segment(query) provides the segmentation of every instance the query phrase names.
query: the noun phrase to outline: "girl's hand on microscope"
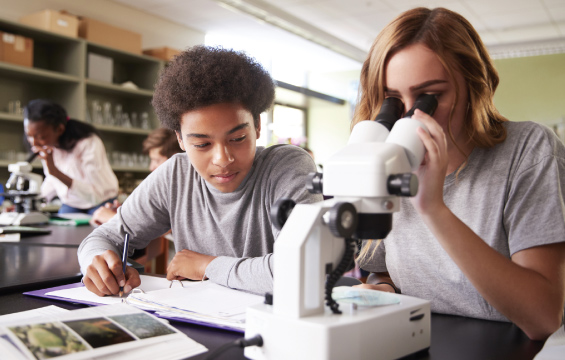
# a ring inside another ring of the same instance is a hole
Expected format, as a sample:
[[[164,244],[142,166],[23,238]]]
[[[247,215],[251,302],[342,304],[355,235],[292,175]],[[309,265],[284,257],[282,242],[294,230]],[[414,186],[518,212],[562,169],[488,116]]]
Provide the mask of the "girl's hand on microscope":
[[[45,161],[49,174],[54,175],[58,170],[54,163],[53,156],[53,151],[54,147],[52,146],[47,145],[45,146],[40,146],[42,147],[36,146],[32,147],[31,149],[34,153],[38,153],[38,156]]]
[[[416,172],[419,182],[418,194],[410,200],[420,215],[432,214],[445,205],[443,201],[443,187],[448,165],[448,159],[447,142],[445,134],[441,126],[429,115],[417,109],[412,117],[422,122],[428,128],[429,133],[418,127],[418,135],[422,141],[427,151],[423,162]]]

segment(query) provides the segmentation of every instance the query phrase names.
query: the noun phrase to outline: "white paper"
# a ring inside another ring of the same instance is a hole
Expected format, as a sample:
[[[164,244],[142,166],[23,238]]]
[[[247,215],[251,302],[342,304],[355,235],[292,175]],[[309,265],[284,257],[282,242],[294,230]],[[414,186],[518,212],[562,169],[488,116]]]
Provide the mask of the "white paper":
[[[92,217],[93,216],[88,214],[82,213],[66,213],[62,214],[58,214],[56,215],[57,217],[71,220],[90,220]]]
[[[49,305],[51,306],[47,306],[35,309],[14,313],[0,316],[0,323],[10,322],[20,320],[24,320],[31,319],[36,317],[52,315],[68,312],[69,310],[53,305]]]
[[[123,298],[116,295],[114,296],[107,296],[101,297],[91,292],[85,287],[79,287],[73,288],[52,291],[45,294],[47,295],[60,297],[72,300],[83,301],[104,305],[108,305],[121,303]],[[169,288],[170,283],[172,282],[164,278],[152,276],[140,275],[141,283],[140,287],[137,289],[141,289],[145,292]],[[179,287],[180,285],[179,281],[174,281],[172,287]]]
[[[565,325],[563,325],[547,339],[541,351],[535,356],[534,360],[561,360],[565,358]]]
[[[19,242],[20,240],[20,233],[14,233],[10,234],[0,234],[0,242]]]
[[[260,303],[264,300],[262,296],[255,295],[232,289],[208,281],[206,282],[189,284],[182,288],[158,290],[143,294],[132,294],[131,297],[148,302],[166,306],[172,308],[195,312],[195,313],[221,317],[230,317],[245,314],[247,307]]]

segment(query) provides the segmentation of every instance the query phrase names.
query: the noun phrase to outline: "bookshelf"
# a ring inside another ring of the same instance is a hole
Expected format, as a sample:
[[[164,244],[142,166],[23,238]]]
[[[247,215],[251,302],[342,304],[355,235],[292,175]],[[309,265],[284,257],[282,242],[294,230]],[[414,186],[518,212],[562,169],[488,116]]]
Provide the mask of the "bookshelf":
[[[100,132],[108,153],[116,152],[141,153],[142,142],[151,131],[160,125],[151,105],[154,84],[165,62],[149,56],[133,54],[92,43],[83,39],[69,37],[45,31],[14,22],[0,19],[0,31],[6,32],[31,38],[34,42],[34,64],[32,68],[0,61],[0,182],[5,183],[9,175],[7,166],[11,161],[4,158],[10,150],[22,153],[26,151],[23,144],[23,115],[11,110],[8,103],[18,101],[22,107],[32,99],[41,98],[51,99],[64,107],[71,118],[83,121],[92,119],[86,115],[92,111],[92,104],[95,100],[100,104],[110,104],[113,111],[119,103],[124,113],[140,115],[147,112],[149,128],[141,128],[138,123],[126,128],[115,124],[93,124]],[[87,61],[89,52],[111,58],[113,63],[113,79],[111,83],[91,79],[87,77],[88,67]],[[149,171],[140,167],[114,166],[114,170],[120,178],[120,173],[127,172],[133,173],[135,177],[144,178]],[[135,83],[136,88],[121,86],[127,82]],[[41,166],[34,165],[34,171],[42,173]]]

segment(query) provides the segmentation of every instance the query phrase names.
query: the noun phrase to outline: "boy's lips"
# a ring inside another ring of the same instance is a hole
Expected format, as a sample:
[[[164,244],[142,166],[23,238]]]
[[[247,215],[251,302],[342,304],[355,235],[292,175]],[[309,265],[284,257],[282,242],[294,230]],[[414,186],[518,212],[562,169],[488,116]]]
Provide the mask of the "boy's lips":
[[[212,175],[216,180],[217,182],[221,183],[225,183],[229,182],[234,179],[238,172],[231,172],[233,173],[220,174]]]

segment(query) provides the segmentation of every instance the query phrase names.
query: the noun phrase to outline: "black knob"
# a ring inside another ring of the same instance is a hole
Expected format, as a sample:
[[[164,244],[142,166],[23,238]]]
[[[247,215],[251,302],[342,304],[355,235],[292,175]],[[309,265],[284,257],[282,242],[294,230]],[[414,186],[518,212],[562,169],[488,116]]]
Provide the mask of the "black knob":
[[[271,209],[270,217],[272,222],[276,229],[281,230],[291,213],[293,209],[296,204],[292,199],[282,198],[275,202]]]
[[[404,174],[400,174],[390,175],[387,182],[387,189],[389,194],[393,195],[410,197],[416,195],[418,191],[418,180],[417,176],[411,173],[406,173]]]
[[[267,292],[266,294],[265,292],[264,304],[271,305],[273,305],[273,294],[269,292]]]
[[[330,210],[329,228],[333,235],[337,237],[351,238],[355,231],[357,227],[358,219],[356,208],[350,203],[342,202],[334,204]]]
[[[306,187],[309,192],[315,194],[322,194],[323,192],[323,174],[321,173],[315,172],[317,173],[309,173],[307,178]]]

